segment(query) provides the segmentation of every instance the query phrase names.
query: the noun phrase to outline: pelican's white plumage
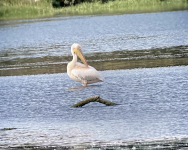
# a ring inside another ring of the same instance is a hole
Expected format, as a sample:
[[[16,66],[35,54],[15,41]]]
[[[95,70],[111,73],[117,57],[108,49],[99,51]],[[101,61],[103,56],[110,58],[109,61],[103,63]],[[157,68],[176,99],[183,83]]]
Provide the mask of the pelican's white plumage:
[[[69,63],[68,62],[67,69],[67,73],[70,78],[78,82],[80,82],[84,85],[82,86],[87,86],[87,84],[98,82],[102,82],[103,80],[103,78],[96,69],[90,66],[88,66],[87,62],[83,54],[82,55],[81,46],[79,44],[75,43],[71,46],[71,52],[73,56],[73,60]],[[81,60],[84,64],[77,62],[77,55],[79,56]]]

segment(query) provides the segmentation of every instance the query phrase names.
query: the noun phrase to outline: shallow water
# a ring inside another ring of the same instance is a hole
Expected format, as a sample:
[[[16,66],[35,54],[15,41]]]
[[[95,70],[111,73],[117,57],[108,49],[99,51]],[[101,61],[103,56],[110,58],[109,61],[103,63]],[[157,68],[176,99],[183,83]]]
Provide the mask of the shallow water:
[[[102,142],[134,140],[153,139],[163,137],[187,137],[188,129],[187,123],[188,117],[188,92],[188,66],[172,67],[145,69],[119,70],[113,71],[103,71],[99,73],[105,78],[105,82],[91,85],[86,88],[79,88],[75,89],[70,87],[79,87],[81,83],[76,83],[70,80],[65,73],[59,74],[23,76],[0,77],[0,104],[1,108],[0,113],[0,128],[17,128],[13,130],[0,131],[0,144],[2,148],[10,146],[12,147],[33,145],[38,146],[52,145],[59,146],[67,146],[79,144],[83,144]],[[81,100],[94,95],[100,95],[101,98],[109,100],[121,105],[107,107],[102,104],[95,103],[91,103],[81,108],[71,108],[71,106]]]

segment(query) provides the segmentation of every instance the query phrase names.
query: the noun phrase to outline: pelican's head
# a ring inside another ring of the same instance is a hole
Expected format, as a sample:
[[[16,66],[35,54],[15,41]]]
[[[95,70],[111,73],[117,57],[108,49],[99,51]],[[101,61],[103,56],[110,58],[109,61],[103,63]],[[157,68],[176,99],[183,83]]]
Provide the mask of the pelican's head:
[[[75,43],[71,46],[71,51],[72,55],[77,54],[77,55],[85,65],[87,68],[88,66],[87,62],[81,50],[82,48],[79,44]]]

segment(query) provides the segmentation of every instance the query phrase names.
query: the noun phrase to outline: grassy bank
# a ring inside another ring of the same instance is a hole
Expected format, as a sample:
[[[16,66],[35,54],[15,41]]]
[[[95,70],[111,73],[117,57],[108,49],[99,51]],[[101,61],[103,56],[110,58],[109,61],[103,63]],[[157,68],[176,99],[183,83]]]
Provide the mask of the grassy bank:
[[[188,10],[188,0],[120,0],[110,1],[107,3],[101,4],[100,2],[88,3],[84,3],[73,6],[58,8],[53,8],[52,4],[50,0],[42,0],[35,2],[36,1],[22,0],[0,0],[0,19],[2,20],[11,19],[30,18],[43,17],[52,16],[57,14],[66,15],[64,16],[73,15],[80,15],[101,14],[105,14],[126,13],[133,13],[154,12],[165,11],[184,10]]]

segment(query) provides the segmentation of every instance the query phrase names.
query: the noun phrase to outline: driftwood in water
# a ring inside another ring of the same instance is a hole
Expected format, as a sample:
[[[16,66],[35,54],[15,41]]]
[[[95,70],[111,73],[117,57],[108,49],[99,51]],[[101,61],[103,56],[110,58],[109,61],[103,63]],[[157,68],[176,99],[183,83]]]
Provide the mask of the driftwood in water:
[[[93,96],[85,99],[73,105],[72,107],[81,107],[91,102],[97,102],[105,104],[106,106],[110,106],[117,105],[117,104],[107,100],[105,100],[99,97],[99,95],[95,96]]]
[[[13,130],[18,128],[2,128],[4,129],[0,129],[0,130],[4,131],[9,130]]]

